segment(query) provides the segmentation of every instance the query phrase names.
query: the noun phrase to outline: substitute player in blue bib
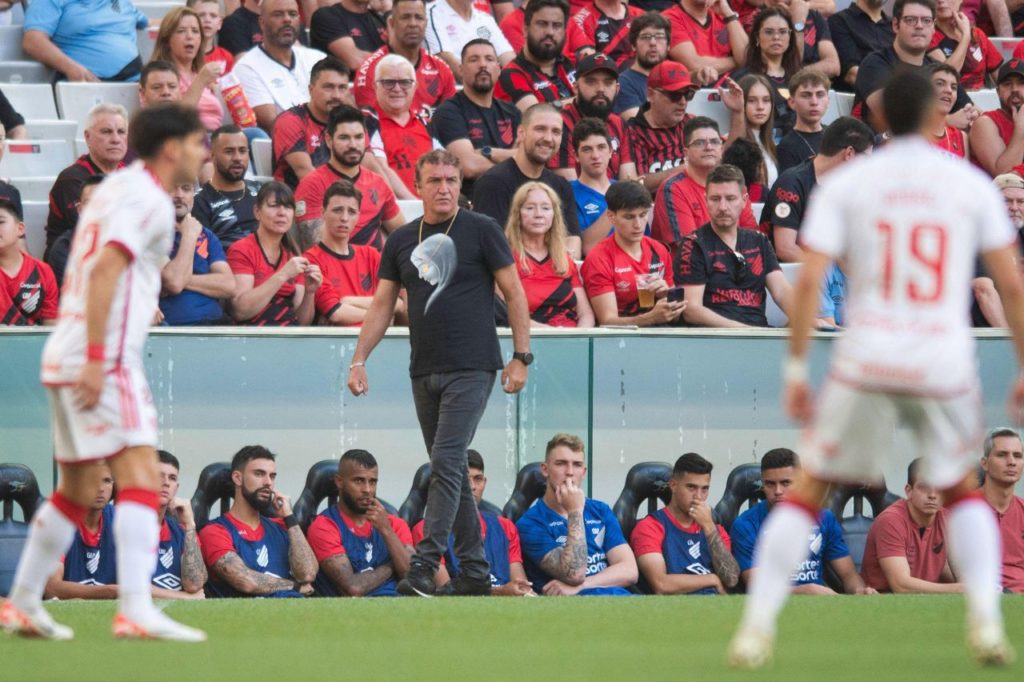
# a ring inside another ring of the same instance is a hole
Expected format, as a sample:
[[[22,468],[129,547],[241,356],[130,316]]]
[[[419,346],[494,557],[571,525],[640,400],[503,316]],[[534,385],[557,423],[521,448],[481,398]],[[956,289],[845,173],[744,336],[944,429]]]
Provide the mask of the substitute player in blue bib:
[[[631,542],[642,577],[642,586],[656,594],[724,594],[739,581],[739,566],[730,552],[731,541],[724,528],[714,522],[708,500],[713,464],[696,453],[687,453],[677,458],[669,484],[672,496],[668,505],[640,521],[632,531]]]
[[[586,473],[584,445],[579,437],[566,434],[556,434],[547,444],[545,460],[540,467],[547,481],[545,493],[517,522],[523,549],[527,574],[537,592],[546,595],[630,595],[628,587],[634,585],[639,577],[636,561],[609,506],[602,502],[586,498],[580,484]]]
[[[308,539],[320,567],[314,586],[318,594],[324,596],[397,596],[396,582],[407,574],[413,550],[412,536],[408,524],[400,518],[387,512],[376,495],[379,477],[379,466],[373,455],[365,450],[353,449],[345,452],[340,459],[335,480],[339,494],[338,502],[317,516],[308,529]]]
[[[207,589],[208,596],[225,597],[298,597],[310,594],[317,570],[315,557],[292,511],[290,499],[273,489],[276,478],[276,455],[263,446],[245,446],[233,457],[231,474],[235,487],[235,496],[230,510],[203,528],[200,535],[203,556],[210,573]]]
[[[158,450],[160,478],[160,499],[162,507],[159,513],[161,523],[156,565],[152,580],[154,586],[166,590],[180,593],[183,597],[204,598],[203,589],[208,576],[199,545],[195,519],[189,499],[178,498],[180,466],[178,459],[172,454],[163,450]]]

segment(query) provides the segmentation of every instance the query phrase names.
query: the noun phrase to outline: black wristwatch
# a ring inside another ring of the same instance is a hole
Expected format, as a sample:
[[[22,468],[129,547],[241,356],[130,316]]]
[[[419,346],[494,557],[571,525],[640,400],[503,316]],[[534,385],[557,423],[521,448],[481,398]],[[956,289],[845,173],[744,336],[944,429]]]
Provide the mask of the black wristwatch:
[[[488,160],[492,160],[492,147],[488,146],[481,147],[480,153]]]
[[[531,352],[527,351],[528,352],[514,352],[512,355],[512,359],[521,361],[526,367],[532,364],[534,360],[534,356]]]

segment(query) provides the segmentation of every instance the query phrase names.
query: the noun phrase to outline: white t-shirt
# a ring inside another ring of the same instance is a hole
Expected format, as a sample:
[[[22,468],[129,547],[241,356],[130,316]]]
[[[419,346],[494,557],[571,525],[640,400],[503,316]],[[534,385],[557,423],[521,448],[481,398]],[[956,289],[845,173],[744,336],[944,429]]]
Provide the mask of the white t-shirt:
[[[435,55],[441,52],[448,52],[460,58],[462,47],[472,39],[482,38],[491,42],[499,56],[507,52],[514,51],[492,16],[473,7],[469,21],[464,20],[446,0],[436,0],[428,6],[427,15],[426,46],[429,53]]]
[[[173,204],[169,196],[141,162],[137,161],[128,167],[114,173],[98,186],[85,210],[80,215],[68,260],[56,327],[44,346],[42,361],[42,382],[47,385],[66,384],[75,381],[85,360],[87,343],[85,313],[88,281],[101,249],[108,244],[115,245],[132,259],[118,281],[107,321],[104,367],[108,372],[118,367],[141,368],[143,348],[157,309],[161,287],[161,270],[168,260],[173,241],[175,219]]]
[[[877,152],[842,167],[827,175],[813,192],[799,238],[805,247],[843,260],[843,269],[847,276],[847,332],[837,341],[832,370],[837,379],[869,389],[935,396],[952,395],[972,388],[976,382],[974,347],[969,318],[971,284],[978,254],[1012,245],[1016,237],[1002,198],[988,177],[969,165],[951,158],[921,138],[897,139]]]
[[[290,69],[269,56],[261,46],[257,46],[247,52],[235,65],[233,71],[241,83],[249,103],[253,107],[269,104],[275,104],[278,112],[309,101],[308,85],[312,66],[326,56],[323,52],[297,44],[293,45],[294,64]]]

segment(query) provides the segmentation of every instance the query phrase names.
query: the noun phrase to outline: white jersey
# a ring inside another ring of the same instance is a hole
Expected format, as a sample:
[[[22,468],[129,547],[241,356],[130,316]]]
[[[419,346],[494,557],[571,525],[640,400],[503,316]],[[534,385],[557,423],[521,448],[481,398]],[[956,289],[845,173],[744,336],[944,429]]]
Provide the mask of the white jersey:
[[[132,260],[120,278],[110,307],[105,338],[105,370],[109,372],[121,367],[141,368],[143,348],[157,308],[161,286],[161,270],[166,263],[173,243],[174,225],[174,207],[169,196],[140,161],[136,163],[111,175],[97,187],[87,207],[80,215],[68,260],[57,325],[44,346],[42,366],[42,382],[47,385],[61,385],[75,381],[85,360],[87,347],[85,312],[89,277],[102,247],[110,243],[123,250]]]
[[[976,381],[974,345],[969,318],[971,284],[978,254],[1012,245],[1016,237],[1002,198],[988,177],[960,160],[954,160],[918,137],[894,141],[877,152],[843,166],[824,178],[812,195],[806,219],[800,230],[801,242],[810,249],[840,259],[849,283],[846,298],[847,331],[837,340],[831,373],[838,379],[865,389],[935,396],[955,395],[971,389]]]

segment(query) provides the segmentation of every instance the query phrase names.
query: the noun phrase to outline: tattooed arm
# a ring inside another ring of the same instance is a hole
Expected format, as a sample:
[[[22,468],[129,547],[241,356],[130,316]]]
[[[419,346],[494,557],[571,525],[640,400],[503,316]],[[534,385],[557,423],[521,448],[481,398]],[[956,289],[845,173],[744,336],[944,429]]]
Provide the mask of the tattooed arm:
[[[726,547],[717,527],[704,532],[710,548],[712,564],[715,572],[725,588],[730,589],[738,584],[740,571],[738,563]]]
[[[360,597],[369,594],[393,577],[393,571],[390,564],[384,564],[368,572],[355,573],[348,558],[345,554],[338,554],[324,560],[320,565],[321,569],[339,591],[353,597]]]
[[[182,590],[189,593],[196,593],[201,592],[208,578],[208,574],[199,546],[195,527],[186,527],[181,560],[181,576]]]
[[[309,544],[300,527],[296,526],[288,529],[289,545],[289,565],[292,576],[300,583],[311,583],[315,580],[318,568],[316,558]]]
[[[218,559],[212,568],[213,574],[218,578],[242,594],[257,596],[271,594],[278,591],[295,589],[292,580],[258,572],[247,567],[236,552],[228,552]]]
[[[583,517],[585,498],[583,491],[569,480],[556,490],[556,496],[567,512],[567,533],[565,546],[549,551],[540,562],[540,568],[550,577],[572,586],[581,586],[586,576],[587,564],[587,545]]]

